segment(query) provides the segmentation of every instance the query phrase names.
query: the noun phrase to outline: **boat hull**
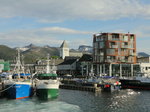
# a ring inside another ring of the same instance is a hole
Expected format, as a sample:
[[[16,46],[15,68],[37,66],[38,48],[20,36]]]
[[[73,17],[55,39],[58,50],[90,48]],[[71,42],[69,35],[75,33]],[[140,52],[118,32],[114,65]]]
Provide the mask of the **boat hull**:
[[[120,81],[121,83],[121,87],[124,89],[137,89],[146,90],[150,90],[150,83],[146,82],[142,82],[138,80],[132,80],[126,79],[122,79]]]
[[[101,84],[100,86],[103,92],[104,91],[111,92],[112,91],[116,91],[120,90],[120,85],[107,84]]]
[[[7,98],[14,99],[20,99],[27,98],[31,96],[32,96],[33,90],[33,89],[30,84],[25,84],[19,83],[21,84],[17,83],[19,84],[8,84],[5,86],[6,90],[5,93]]]
[[[48,99],[52,99],[57,97],[59,93],[59,82],[57,81],[51,81],[53,80],[45,81],[41,81],[43,80],[39,81],[39,83],[37,83],[36,88],[36,94],[39,99],[47,100]]]
[[[36,90],[36,94],[38,98],[44,100],[53,99],[57,98],[59,94],[59,90],[57,89],[55,89],[51,88],[53,89],[38,89]]]

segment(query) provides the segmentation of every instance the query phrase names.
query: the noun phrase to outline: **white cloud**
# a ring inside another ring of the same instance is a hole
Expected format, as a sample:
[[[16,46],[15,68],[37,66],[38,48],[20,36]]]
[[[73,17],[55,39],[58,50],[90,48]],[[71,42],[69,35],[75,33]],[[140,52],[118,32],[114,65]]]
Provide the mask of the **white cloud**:
[[[139,0],[73,0],[75,1],[69,0],[1,0],[0,3],[0,17],[14,17],[18,16],[29,17],[35,18],[40,20],[37,21],[46,22],[58,22],[69,19],[79,19],[81,18],[98,20],[115,19],[116,19],[124,17],[133,17],[150,18],[150,4],[145,4],[143,3]]]
[[[67,28],[57,27],[45,27],[47,28],[43,28],[28,30],[21,30],[13,31],[6,33],[0,33],[0,44],[2,44],[9,45],[13,47],[17,47],[17,46],[21,47],[28,44],[32,43],[38,45],[47,45],[59,47],[63,40],[67,40],[71,43],[70,46],[71,48],[75,47],[79,47],[78,46],[83,43],[80,41],[84,41],[84,43],[89,43],[84,40],[87,35],[91,35],[92,34],[91,32],[81,31],[76,30]],[[72,38],[69,37],[74,37],[72,36],[76,36],[76,39],[72,41]],[[77,37],[81,34],[83,37],[84,38]]]
[[[43,28],[40,30],[45,31],[46,31],[50,33],[53,32],[51,33],[55,33],[68,34],[91,34],[94,32],[91,32],[79,31],[67,28],[57,27],[46,27],[48,28]]]

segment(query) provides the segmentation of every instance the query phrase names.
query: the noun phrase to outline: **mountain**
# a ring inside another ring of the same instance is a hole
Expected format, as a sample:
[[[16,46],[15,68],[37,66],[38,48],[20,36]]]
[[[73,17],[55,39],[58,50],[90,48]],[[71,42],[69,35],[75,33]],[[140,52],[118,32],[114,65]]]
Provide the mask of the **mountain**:
[[[150,55],[144,52],[138,52],[137,55],[139,57],[149,57]]]
[[[32,44],[29,45],[18,49],[22,50],[21,51],[21,53],[24,57],[24,62],[27,63],[35,63],[37,59],[42,59],[47,58],[47,54],[50,54],[50,56],[55,57],[59,57],[59,48],[55,47],[46,46],[42,47],[36,46]],[[17,55],[17,48],[12,48],[2,45],[0,45],[0,59],[3,59],[7,61],[10,60],[12,61],[15,60],[15,59]]]
[[[31,44],[28,45],[23,47],[17,47],[15,48],[16,50],[19,49],[21,49],[19,50],[23,52],[28,50],[32,48],[36,48],[37,46],[31,43]]]
[[[17,51],[14,49],[8,47],[4,45],[0,45],[0,59],[3,59],[7,61],[12,60],[14,60],[16,56]]]
[[[88,52],[92,53],[93,49],[93,47],[85,45],[80,45],[78,49],[79,51],[84,52]]]
[[[36,63],[34,62],[38,59],[42,59],[47,58],[47,54],[50,54],[50,56],[59,56],[59,48],[53,47],[31,47],[31,48],[27,50],[22,52],[22,54],[23,54],[25,58],[24,57],[25,62],[29,63],[29,61],[33,63]]]
[[[39,47],[35,45],[31,43],[31,44],[28,45],[23,48],[30,48],[28,49],[32,48]]]

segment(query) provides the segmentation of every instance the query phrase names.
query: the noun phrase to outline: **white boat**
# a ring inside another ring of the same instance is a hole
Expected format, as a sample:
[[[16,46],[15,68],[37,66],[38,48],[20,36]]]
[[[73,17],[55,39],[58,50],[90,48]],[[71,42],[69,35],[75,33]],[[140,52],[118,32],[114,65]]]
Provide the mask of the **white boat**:
[[[49,64],[49,55],[47,61],[47,65],[46,69],[47,67],[46,73],[36,74],[35,85],[36,83],[36,94],[39,99],[46,100],[50,99],[55,98],[59,95],[59,83],[60,83],[57,77],[57,75],[55,71],[53,70],[50,71]]]

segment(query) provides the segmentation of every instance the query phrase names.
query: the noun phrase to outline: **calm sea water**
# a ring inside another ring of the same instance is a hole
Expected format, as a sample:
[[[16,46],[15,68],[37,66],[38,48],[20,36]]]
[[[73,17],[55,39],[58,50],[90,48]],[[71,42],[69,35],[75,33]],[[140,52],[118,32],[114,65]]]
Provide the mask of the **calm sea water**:
[[[109,93],[105,92],[100,92],[96,94],[95,93],[80,91],[70,90],[66,90],[60,89],[60,94],[58,98],[53,100],[45,101],[41,101],[39,100],[35,97],[29,99],[17,100],[0,99],[0,112],[48,112],[150,112],[150,91],[140,91],[126,90],[122,90],[114,92]]]

